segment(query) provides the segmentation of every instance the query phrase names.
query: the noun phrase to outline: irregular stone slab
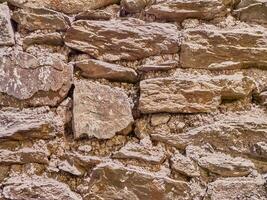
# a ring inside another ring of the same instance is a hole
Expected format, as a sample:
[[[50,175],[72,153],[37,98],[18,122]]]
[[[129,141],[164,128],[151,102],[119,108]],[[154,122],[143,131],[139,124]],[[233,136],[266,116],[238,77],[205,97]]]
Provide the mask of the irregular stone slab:
[[[181,46],[181,52],[180,56],[181,66],[185,68],[190,68],[217,69],[237,69],[253,67],[263,68],[266,69],[267,65],[267,30],[261,26],[251,26],[243,24],[238,26],[221,28],[217,28],[211,25],[205,25],[185,30],[186,39]]]
[[[82,71],[82,75],[88,78],[98,79],[99,78],[103,78],[112,81],[126,82],[130,82],[132,83],[137,82],[138,76],[136,72],[132,69],[128,68],[118,65],[92,59],[87,59],[89,60],[84,60],[76,62],[75,61],[75,66],[77,67]]]
[[[213,200],[217,199],[224,200],[248,199],[252,199],[263,200],[267,198],[267,194],[266,189],[264,185],[264,180],[260,178],[248,178],[242,177],[244,178],[224,178],[226,179],[217,180],[214,182],[208,184],[208,187],[204,200]]]
[[[124,133],[126,134],[130,132],[133,121],[132,113],[131,108],[130,101],[126,94],[122,90],[114,88],[94,82],[90,81],[82,80],[77,80],[75,83],[74,97],[73,104],[73,119],[74,133],[76,138],[86,135],[90,137],[95,137],[99,139],[105,139],[112,138],[117,133]]]
[[[75,193],[70,190],[69,186],[64,183],[56,181],[56,180],[49,178],[37,176],[36,175],[29,177],[25,175],[18,176],[12,177],[6,180],[3,184],[3,196],[8,199],[13,200],[18,200],[16,199],[25,200],[35,199],[50,200],[56,200],[60,199],[69,200],[82,200],[82,198],[79,194]]]
[[[188,146],[186,149],[186,155],[193,159],[197,162],[200,167],[204,168],[213,173],[226,177],[231,177],[246,176],[250,174],[255,167],[253,163],[250,160],[244,159],[240,157],[232,157],[229,155],[223,153],[217,152],[208,152],[208,151],[196,146]]]
[[[70,47],[81,51],[87,53],[93,57],[102,60],[110,61],[123,60],[136,60],[155,55],[176,53],[179,51],[180,39],[180,35],[177,27],[171,24],[153,23],[146,23],[143,21],[131,18],[126,20],[115,19],[108,21],[98,21],[82,20],[74,22],[71,27],[67,32],[65,38],[65,44]]]
[[[259,142],[257,143],[253,146],[252,151],[253,156],[261,158],[263,158],[267,159],[267,143],[265,142]]]
[[[15,44],[14,37],[14,32],[11,23],[10,11],[7,5],[5,4],[0,4],[0,46],[11,46]]]
[[[12,16],[12,19],[17,22],[20,26],[31,31],[37,30],[41,30],[45,29],[57,31],[64,31],[69,28],[70,22],[69,17],[61,13],[49,9],[43,8],[25,8],[14,12]]]
[[[181,22],[189,18],[194,18],[204,20],[211,20],[218,17],[222,17],[226,15],[227,11],[227,10],[222,1],[214,0],[186,0],[188,1],[182,0],[171,0],[167,1],[163,1],[160,3],[153,5],[149,8],[147,9],[146,13],[151,15],[158,19],[162,20],[171,21]]]
[[[177,113],[188,113],[211,112],[217,109],[221,103],[221,101],[225,99],[230,100],[235,100],[243,98],[249,95],[255,87],[255,85],[253,81],[247,77],[245,77],[241,74],[213,76],[203,75],[198,76],[190,74],[185,74],[185,76],[165,78],[146,79],[140,82],[140,86],[141,92],[139,104],[139,110],[143,113],[158,113],[162,112]]]
[[[88,197],[92,199],[96,198],[109,199],[128,199],[132,200],[147,199],[164,199],[168,200],[175,199],[185,199],[183,200],[190,199],[189,195],[190,191],[188,184],[186,182],[173,180],[165,176],[159,176],[149,172],[145,170],[134,169],[128,168],[118,164],[112,163],[105,164],[101,164],[94,169],[92,173],[92,177],[90,183],[90,192]]]
[[[42,106],[44,105],[55,106],[66,97],[71,86],[73,73],[73,67],[64,63],[60,60],[56,58],[47,56],[43,58],[41,57],[37,58],[29,54],[22,52],[15,52],[10,55],[2,56],[0,58],[0,105],[5,106],[19,107]]]
[[[208,143],[212,146],[221,151],[226,152],[239,154],[243,154],[254,155],[251,151],[253,145],[259,142],[265,141],[267,138],[267,117],[266,113],[262,110],[258,109],[252,109],[251,111],[247,111],[235,113],[230,113],[226,115],[220,115],[220,120],[216,121],[211,124],[209,124],[188,130],[187,132],[175,134],[168,134],[164,133],[154,134],[151,135],[153,140],[164,142],[183,150],[189,145],[203,145]]]
[[[64,44],[63,39],[60,33],[55,32],[53,33],[32,33],[28,35],[24,38],[23,39],[23,46],[25,49],[31,45],[38,44],[44,44],[56,46],[60,46]]]
[[[140,71],[144,72],[148,72],[155,71],[153,72],[162,71],[167,71],[173,69],[177,67],[177,62],[162,62],[164,63],[154,64],[148,64],[142,65],[137,69]]]
[[[122,0],[121,3],[121,7],[124,12],[129,13],[136,13],[140,12],[147,6],[154,4],[157,1],[155,0]]]
[[[244,0],[236,7],[239,9],[234,10],[234,14],[239,20],[247,22],[257,23],[267,27],[267,2],[263,0]]]
[[[39,0],[29,0],[25,1],[19,0],[8,0],[8,2],[16,6],[21,7],[44,7],[48,8],[62,12],[69,14],[75,14],[84,11],[98,9],[107,6],[111,4],[119,3],[119,0],[56,0],[58,1],[52,0],[45,0],[47,1]]]
[[[170,161],[171,161],[171,169],[175,172],[177,172],[186,176],[191,177],[196,177],[200,176],[200,172],[197,166],[190,158],[183,155],[178,152],[175,152],[175,153],[172,157]]]
[[[17,151],[13,151],[2,149],[0,151],[0,164],[5,165],[22,164],[31,163],[48,164],[48,153],[43,151],[39,149],[39,150],[31,148],[24,148]]]
[[[139,142],[141,143],[129,142],[118,151],[113,154],[113,158],[126,159],[134,159],[143,161],[148,162],[154,164],[162,164],[166,157],[164,148],[160,145],[154,146],[153,145],[149,138],[144,139]]]
[[[48,139],[52,138],[57,134],[62,134],[64,130],[63,124],[60,119],[56,117],[54,113],[50,111],[49,107],[41,107],[37,108],[25,109],[21,110],[13,108],[4,108],[0,110],[0,140],[14,140],[37,139]]]

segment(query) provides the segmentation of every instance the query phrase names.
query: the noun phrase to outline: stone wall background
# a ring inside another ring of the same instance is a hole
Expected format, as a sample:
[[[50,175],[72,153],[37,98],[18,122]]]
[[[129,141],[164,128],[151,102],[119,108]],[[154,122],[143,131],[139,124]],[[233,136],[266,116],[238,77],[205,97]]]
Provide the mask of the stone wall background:
[[[102,199],[107,200],[176,200],[180,199],[231,200],[267,200],[266,178],[267,167],[267,0],[86,0],[9,0],[0,2],[0,187],[0,200],[54,200]]]

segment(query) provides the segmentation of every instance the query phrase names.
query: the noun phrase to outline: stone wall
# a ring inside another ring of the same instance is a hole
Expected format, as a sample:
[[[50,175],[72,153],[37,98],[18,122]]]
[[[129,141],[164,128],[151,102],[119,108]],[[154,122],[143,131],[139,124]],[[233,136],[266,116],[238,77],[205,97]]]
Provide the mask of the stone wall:
[[[7,0],[0,3],[0,200],[190,200],[267,200],[267,158],[267,0],[261,0],[45,0]]]

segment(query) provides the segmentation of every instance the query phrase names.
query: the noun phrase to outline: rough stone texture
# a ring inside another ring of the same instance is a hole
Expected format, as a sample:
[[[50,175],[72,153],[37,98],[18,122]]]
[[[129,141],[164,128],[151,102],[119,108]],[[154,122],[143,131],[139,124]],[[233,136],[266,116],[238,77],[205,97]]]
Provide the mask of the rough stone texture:
[[[121,90],[90,81],[82,80],[78,80],[75,82],[74,101],[73,118],[73,122],[75,137],[77,138],[83,135],[87,135],[90,137],[95,137],[99,139],[106,139],[111,138],[117,133],[123,133],[128,134],[131,130],[131,126],[133,122],[133,117],[132,117],[130,101],[125,93]]]
[[[206,20],[210,20],[219,17],[225,16],[227,12],[226,8],[222,2],[218,0],[186,0],[188,1],[180,0],[170,0],[168,1],[163,1],[160,3],[153,5],[149,8],[147,9],[146,13],[152,15],[157,19],[169,21],[172,21],[181,22],[189,18],[194,18]]]
[[[65,64],[60,60],[55,57],[41,57],[37,58],[27,53],[21,52],[15,52],[9,55],[0,56],[0,94],[0,106],[23,106],[27,107],[32,106],[42,106],[44,105],[55,106],[66,97],[72,83],[72,74],[73,70],[72,66]]]
[[[260,24],[266,27],[267,27],[267,2],[263,0],[243,0],[237,5],[237,9],[235,11],[234,9],[234,14],[242,21],[256,23]]]
[[[147,6],[154,4],[157,1],[155,0],[122,0],[121,2],[121,6],[122,10],[123,10],[128,13],[136,13],[140,12]]]
[[[27,36],[23,39],[23,47],[26,48],[30,46],[30,45],[39,44],[55,45],[55,46],[59,45],[63,45],[63,39],[60,33],[55,32],[53,33],[33,33]]]
[[[13,28],[11,24],[11,20],[9,7],[5,4],[0,4],[0,46],[10,46],[14,45],[15,41],[14,40],[14,35]]]
[[[38,30],[49,29],[47,30],[63,31],[69,28],[70,23],[70,19],[65,15],[61,13],[51,10],[43,8],[25,8],[14,12],[12,16],[12,19],[17,22],[20,26],[31,31]]]
[[[155,175],[151,173],[145,171],[141,171],[137,169],[132,169],[113,163],[109,163],[107,164],[103,164],[94,169],[92,173],[92,178],[90,182],[90,197],[93,198],[99,197],[105,199],[112,199],[116,198],[123,199],[128,199],[132,200],[137,199],[164,199],[169,200],[173,199],[182,200],[190,199],[189,194],[189,188],[187,182],[178,181],[168,178]]]
[[[140,82],[140,87],[141,91],[139,108],[142,113],[157,113],[161,112],[178,113],[189,113],[210,112],[218,108],[222,100],[226,99],[229,100],[235,100],[243,98],[251,94],[252,91],[255,87],[253,81],[241,74],[209,77],[211,76],[197,76],[189,74],[181,77],[165,78],[148,79]]]
[[[142,140],[141,139],[140,144],[138,143],[129,142],[117,152],[116,151],[113,155],[113,158],[126,159],[134,159],[143,161],[156,164],[160,164],[163,163],[163,162],[166,157],[164,150],[161,145],[155,146],[153,146],[149,138],[146,138]]]
[[[182,67],[187,68],[219,69],[236,69],[253,67],[257,67],[266,69],[267,63],[267,33],[266,29],[260,26],[244,25],[242,25],[223,28],[218,28],[211,25],[204,26],[200,26],[196,28],[188,29],[185,32],[186,38],[181,47],[181,56],[180,58]]]
[[[63,125],[60,119],[47,107],[39,107],[41,108],[25,109],[21,110],[12,108],[7,108],[0,110],[0,140],[20,140],[35,139],[33,138],[40,139],[46,139],[53,138],[57,134],[62,134],[64,130],[63,129]]]
[[[208,189],[206,194],[204,198],[206,200],[212,200],[219,199],[224,200],[249,199],[254,199],[263,200],[267,198],[267,195],[266,190],[264,184],[264,180],[257,178],[248,178],[242,177],[244,178],[229,178],[218,180],[208,185]]]
[[[75,65],[77,67],[82,71],[82,75],[88,78],[99,79],[99,78],[103,78],[111,81],[128,82],[133,82],[131,83],[137,82],[138,76],[137,78],[137,73],[132,69],[113,64],[112,64],[105,62],[92,59],[88,60],[84,60],[76,62]]]
[[[71,27],[66,33],[65,40],[66,45],[70,47],[87,53],[93,57],[102,60],[110,61],[123,60],[136,60],[155,55],[171,53],[177,53],[179,50],[180,38],[178,30],[174,25],[170,24],[150,23],[146,23],[143,21],[135,19],[129,19],[125,20],[97,21],[89,21],[82,20],[74,22]]]
[[[209,152],[204,150],[199,147],[192,146],[188,146],[186,149],[186,154],[197,162],[200,167],[204,168],[213,173],[218,174],[221,176],[229,177],[242,176],[246,176],[252,172],[252,171],[255,167],[253,163],[249,160],[244,159],[240,157],[232,157],[223,153],[217,152]]]
[[[3,188],[3,196],[8,199],[14,200],[18,199],[23,200],[31,200],[35,199],[50,200],[67,199],[65,200],[82,200],[81,196],[71,191],[69,187],[65,184],[49,178],[35,176],[31,177],[28,177],[24,175],[21,176],[13,177],[12,177],[3,183],[4,187]]]

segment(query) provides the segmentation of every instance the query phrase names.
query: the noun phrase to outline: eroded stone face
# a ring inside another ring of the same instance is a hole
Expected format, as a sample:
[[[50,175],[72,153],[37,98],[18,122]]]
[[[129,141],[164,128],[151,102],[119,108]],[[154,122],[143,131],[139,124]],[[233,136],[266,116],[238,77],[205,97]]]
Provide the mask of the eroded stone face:
[[[172,53],[176,53],[179,51],[180,39],[181,37],[176,27],[171,24],[149,23],[144,23],[146,22],[136,19],[130,18],[126,20],[97,21],[83,20],[74,22],[71,27],[66,33],[65,40],[66,45],[72,48],[85,52],[95,58],[108,61],[125,60],[135,60],[144,58],[155,55]]]
[[[165,177],[159,176],[153,173],[148,172],[144,170],[133,169],[125,167],[119,164],[110,163],[100,165],[93,170],[92,174],[92,178],[90,182],[90,198],[100,197],[104,199],[112,198],[117,198],[134,200],[149,199],[164,199],[168,200],[175,199],[190,199],[189,194],[190,189],[187,183],[182,181],[178,181]]]
[[[237,69],[258,67],[266,69],[267,63],[267,30],[261,26],[255,26],[243,24],[243,25],[222,28],[218,28],[209,25],[201,26],[194,28],[185,30],[185,36],[186,38],[181,47],[180,59],[182,67],[187,68],[198,68],[214,70],[223,69]]]
[[[37,58],[27,53],[21,52],[15,52],[9,55],[5,55],[0,58],[0,71],[1,69],[0,78],[0,105],[5,106],[23,107],[38,106],[42,106],[46,105],[51,106],[55,106],[66,97],[72,83],[73,70],[72,66],[65,64],[60,60],[52,56],[43,58],[41,57]]]
[[[15,41],[14,40],[14,33],[13,28],[11,24],[11,20],[9,7],[5,4],[0,4],[0,46],[10,46],[14,45]]]
[[[186,0],[188,1],[180,0],[171,0],[167,1],[163,1],[157,4],[153,5],[149,8],[147,9],[146,13],[152,15],[157,19],[169,21],[174,21],[181,22],[186,19],[191,18],[193,18],[205,20],[209,20],[213,19],[217,17],[221,17],[225,16],[227,12],[227,8],[225,6],[222,2],[223,1],[213,0]]]
[[[106,139],[111,138],[117,133],[123,133],[127,134],[131,131],[131,127],[133,120],[131,108],[130,101],[126,94],[121,90],[104,85],[95,82],[83,80],[76,80],[75,85],[73,106],[73,117],[74,133],[76,138],[79,138],[80,136],[87,135],[90,137],[95,137],[99,139]]]
[[[5,198],[14,200],[16,199],[27,200],[32,199],[55,200],[61,199],[72,200],[82,200],[81,196],[76,193],[72,192],[69,187],[69,186],[64,183],[55,180],[50,178],[40,177],[35,175],[31,177],[29,177],[25,175],[11,177],[3,183],[4,187],[3,188],[3,195]]]

